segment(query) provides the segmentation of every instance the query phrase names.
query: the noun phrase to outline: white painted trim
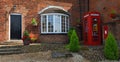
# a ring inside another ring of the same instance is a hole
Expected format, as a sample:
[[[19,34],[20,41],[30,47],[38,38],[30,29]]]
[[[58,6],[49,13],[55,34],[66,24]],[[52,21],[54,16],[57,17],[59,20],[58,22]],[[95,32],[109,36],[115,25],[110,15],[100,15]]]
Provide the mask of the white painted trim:
[[[16,13],[10,13],[10,15],[20,15],[22,14]]]
[[[53,28],[54,28],[53,31],[54,33],[55,31],[55,26],[54,26],[55,24],[55,16],[53,16]]]
[[[40,26],[41,33],[43,29],[42,26],[43,28],[42,22],[43,24],[42,19],[43,21],[43,16],[41,14],[41,18],[40,22],[41,20],[40,24],[41,22],[41,28]]]
[[[68,15],[60,13],[47,13],[43,14],[40,15],[62,15],[70,17]]]
[[[9,16],[9,28],[8,27],[9,30],[8,41],[11,41],[10,36],[11,23],[11,17],[10,16],[13,15],[21,15],[21,19],[22,17],[22,14],[16,13],[10,13]],[[21,38],[22,36],[22,19],[21,20]],[[20,40],[21,40],[21,39],[20,38]],[[13,41],[13,40],[12,39],[12,41]]]
[[[10,40],[10,13],[9,15],[9,23],[8,21],[9,25],[7,26],[9,26],[8,31],[9,29],[8,40],[9,42]]]
[[[60,9],[66,12],[69,12],[62,7],[60,6],[49,6],[47,7],[37,13],[40,14],[46,10],[51,8],[55,8]]]
[[[42,34],[65,34],[69,32],[67,32],[42,32]]]

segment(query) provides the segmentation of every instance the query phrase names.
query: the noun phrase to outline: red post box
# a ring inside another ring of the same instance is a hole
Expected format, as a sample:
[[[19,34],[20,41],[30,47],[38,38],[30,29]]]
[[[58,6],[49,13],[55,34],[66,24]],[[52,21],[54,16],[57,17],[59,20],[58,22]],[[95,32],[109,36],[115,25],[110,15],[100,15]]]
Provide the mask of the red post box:
[[[101,24],[100,17],[100,13],[96,12],[88,12],[88,13],[84,15],[83,27],[83,31],[84,39],[83,37],[84,41],[84,44],[87,45],[91,45],[92,46],[97,45],[101,45],[102,41],[101,43],[101,36],[102,38],[101,33]]]
[[[104,27],[104,39],[105,41],[108,35],[108,26],[106,24]]]

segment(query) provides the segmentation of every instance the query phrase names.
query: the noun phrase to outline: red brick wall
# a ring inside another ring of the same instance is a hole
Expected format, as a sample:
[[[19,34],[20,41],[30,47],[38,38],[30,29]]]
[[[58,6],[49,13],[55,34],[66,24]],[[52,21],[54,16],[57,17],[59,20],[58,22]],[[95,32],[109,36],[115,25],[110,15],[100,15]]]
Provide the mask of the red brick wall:
[[[39,37],[39,41],[42,42],[65,42],[69,39],[67,39],[67,35],[41,35],[40,30],[40,15],[37,13],[48,6],[60,6],[64,8],[66,10],[67,10],[70,15],[70,25],[72,26],[76,26],[77,22],[77,19],[78,21],[80,16],[79,11],[79,4],[78,0],[69,0],[71,1],[65,0],[0,0],[0,23],[2,23],[2,21],[6,23],[3,23],[3,25],[0,24],[0,41],[8,40],[9,32],[9,17],[10,13],[18,13],[22,14],[22,32],[26,29],[27,29],[31,32],[35,33]],[[33,27],[31,24],[31,22],[32,18],[36,18],[38,22],[39,23],[37,27]],[[14,10],[13,7],[15,4],[16,6],[16,7]],[[7,30],[4,30],[5,29]]]
[[[68,41],[68,37],[65,35],[61,35],[63,34],[59,35],[41,35],[39,40],[42,42],[51,43],[67,43]]]
[[[0,40],[3,40],[1,41],[6,40],[6,20],[5,15],[6,17],[5,12],[6,14],[5,9],[3,9],[5,4],[5,3],[6,2],[0,1]]]

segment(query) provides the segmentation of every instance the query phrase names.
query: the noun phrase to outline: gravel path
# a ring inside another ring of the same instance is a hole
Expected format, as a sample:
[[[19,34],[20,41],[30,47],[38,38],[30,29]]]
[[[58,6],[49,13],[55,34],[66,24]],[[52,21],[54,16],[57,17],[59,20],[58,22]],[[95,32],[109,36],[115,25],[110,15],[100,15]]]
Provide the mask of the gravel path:
[[[4,55],[0,56],[0,62],[90,62],[86,60],[80,55],[73,53],[73,57],[65,58],[52,58],[51,55],[51,51],[46,51],[48,52],[44,52],[30,53],[19,54],[9,55]]]
[[[6,55],[0,56],[0,62],[73,62],[71,58],[51,58],[51,51],[46,51],[48,52],[42,52],[30,53],[18,54],[14,55],[16,54],[12,55]]]
[[[72,53],[73,57],[74,58],[72,58],[74,62],[89,62],[89,61],[85,59],[80,55],[76,53]]]

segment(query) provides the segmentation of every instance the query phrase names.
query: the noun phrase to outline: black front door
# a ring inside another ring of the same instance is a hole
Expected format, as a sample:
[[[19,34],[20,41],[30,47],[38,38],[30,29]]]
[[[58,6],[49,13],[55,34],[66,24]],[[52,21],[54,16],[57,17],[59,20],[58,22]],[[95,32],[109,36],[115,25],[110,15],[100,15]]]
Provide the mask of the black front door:
[[[10,15],[10,40],[14,40],[15,39],[16,40],[21,39],[21,30],[22,32],[21,27],[22,20],[21,22],[22,18],[21,15]]]

